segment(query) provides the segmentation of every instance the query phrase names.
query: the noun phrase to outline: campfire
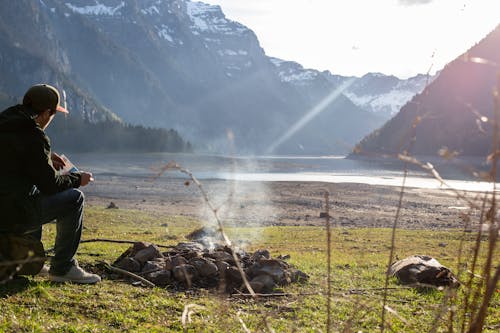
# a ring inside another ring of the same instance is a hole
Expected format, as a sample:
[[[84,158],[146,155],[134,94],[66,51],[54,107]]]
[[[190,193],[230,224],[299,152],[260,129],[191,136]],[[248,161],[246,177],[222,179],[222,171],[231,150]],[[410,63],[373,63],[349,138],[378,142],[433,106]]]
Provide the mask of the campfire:
[[[193,241],[180,243],[163,253],[157,245],[144,242],[136,242],[128,249],[114,262],[113,266],[135,274],[151,282],[156,286],[171,288],[175,290],[182,290],[193,288],[216,289],[220,292],[232,293],[248,291],[234,257],[232,249],[226,246],[204,241]],[[279,256],[273,259],[268,250],[258,250],[253,253],[239,251],[235,253],[244,274],[251,287],[255,293],[271,293],[278,287],[295,282],[306,281],[308,276],[285,261],[290,256]]]

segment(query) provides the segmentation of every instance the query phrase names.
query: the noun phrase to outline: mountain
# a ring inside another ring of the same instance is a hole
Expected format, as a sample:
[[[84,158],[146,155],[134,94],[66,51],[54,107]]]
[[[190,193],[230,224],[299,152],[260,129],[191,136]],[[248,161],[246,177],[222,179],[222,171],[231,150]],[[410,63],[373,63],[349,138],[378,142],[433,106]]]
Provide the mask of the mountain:
[[[330,101],[329,97],[347,79],[323,71],[305,86],[285,79],[275,61],[266,55],[253,31],[239,23],[226,18],[220,7],[187,0],[37,0],[19,0],[0,2],[0,93],[9,97],[19,97],[32,83],[49,82],[63,89],[73,116],[78,115],[93,122],[120,118],[127,123],[175,129],[202,151],[252,153],[321,154],[345,153],[365,135],[382,124],[384,117],[368,112],[364,105],[354,103],[343,94]],[[292,62],[284,62],[283,66],[289,66]]]
[[[462,155],[478,155],[485,156],[491,151],[493,112],[494,105],[492,92],[497,84],[500,60],[500,25],[481,41],[446,66],[434,81],[402,108],[400,112],[382,127],[363,139],[355,149],[355,154],[393,154],[406,150],[415,155],[436,155],[444,146],[449,151],[455,151]]]
[[[63,63],[63,59],[57,60],[57,56],[50,53],[51,45],[36,45],[41,43],[34,38],[21,39],[17,32],[11,31],[11,25],[16,23],[15,15],[9,16],[1,14],[0,20],[0,105],[3,109],[8,106],[18,103],[28,87],[35,83],[50,82],[59,87],[64,87],[62,93],[66,98],[67,106],[72,110],[80,110],[80,115],[96,121],[117,119],[116,115],[111,112],[75,83],[69,75],[59,68],[58,62]],[[22,24],[29,31],[28,24]],[[2,3],[0,7],[6,4]]]
[[[379,73],[368,73],[354,82],[355,83],[346,90],[345,95],[350,99],[358,106],[365,110],[376,114],[387,119],[393,116],[415,95],[423,91],[426,85],[432,82],[434,76],[419,74],[408,79],[403,80],[393,76],[389,76]]]
[[[301,65],[295,62],[274,58],[270,58],[276,67],[281,80],[300,88],[306,87],[310,90],[322,91],[334,89],[349,80],[353,82],[342,92],[344,96],[351,100],[351,102],[360,108],[375,115],[378,118],[387,120],[396,114],[400,109],[407,102],[415,95],[421,92],[433,80],[434,76],[419,74],[408,79],[400,79],[394,76],[390,76],[379,73],[368,73],[361,77],[349,77],[332,74],[330,71],[320,71],[312,69],[306,69]]]
[[[283,86],[287,88],[291,96],[300,96],[310,107],[302,116],[306,118],[308,114],[318,112],[314,122],[314,130],[309,130],[307,126],[297,131],[298,135],[292,137],[285,143],[285,147],[298,147],[302,150],[314,153],[323,153],[314,147],[327,147],[332,151],[343,149],[349,149],[360,133],[366,133],[379,126],[386,120],[382,116],[363,110],[343,94],[349,85],[347,81],[354,82],[356,78],[333,75],[328,72],[322,72],[312,69],[306,69],[298,63],[275,58],[269,58],[275,67],[275,72],[278,76]],[[333,130],[335,134],[334,138],[325,135],[325,133],[331,133]]]

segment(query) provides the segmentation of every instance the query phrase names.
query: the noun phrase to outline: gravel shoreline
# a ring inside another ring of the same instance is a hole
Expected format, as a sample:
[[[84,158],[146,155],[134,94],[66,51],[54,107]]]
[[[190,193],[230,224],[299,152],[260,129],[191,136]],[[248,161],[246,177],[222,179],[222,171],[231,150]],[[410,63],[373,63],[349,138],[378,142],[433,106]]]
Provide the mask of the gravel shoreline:
[[[320,217],[321,213],[326,211],[325,194],[328,190],[330,198],[330,213],[332,225],[347,227],[392,227],[397,209],[400,195],[401,187],[345,183],[293,182],[241,182],[218,180],[203,180],[202,185],[226,225],[265,226],[276,225],[317,226],[325,224],[325,219]],[[161,177],[157,179],[142,177],[126,177],[110,175],[100,175],[94,183],[84,188],[88,206],[107,206],[111,201],[120,208],[145,210],[173,216],[180,215],[209,221],[213,216],[202,196],[200,190],[192,181],[185,179]],[[404,193],[398,227],[408,229],[438,229],[463,228],[464,224],[461,214],[472,213],[472,222],[477,222],[480,211],[474,210],[470,211],[467,203],[450,190],[406,188]],[[470,194],[471,199],[476,194]]]

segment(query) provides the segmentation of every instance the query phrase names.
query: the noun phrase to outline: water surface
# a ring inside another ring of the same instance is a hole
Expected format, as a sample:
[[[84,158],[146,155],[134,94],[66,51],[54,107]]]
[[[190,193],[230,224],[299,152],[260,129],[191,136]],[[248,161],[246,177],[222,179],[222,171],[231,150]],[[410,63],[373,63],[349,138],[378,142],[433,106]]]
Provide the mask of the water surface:
[[[199,179],[215,179],[249,181],[297,181],[343,183],[359,183],[377,185],[402,186],[405,166],[401,161],[381,160],[357,160],[347,159],[342,156],[256,156],[230,157],[226,156],[160,153],[88,153],[86,154],[68,154],[73,163],[82,169],[93,172],[96,177],[100,175],[141,176],[152,176],[163,166],[170,161],[175,161],[183,167],[190,170]],[[422,188],[444,188],[450,186],[456,189],[475,191],[486,191],[492,189],[492,184],[480,181],[473,175],[473,171],[486,170],[487,166],[473,159],[464,159],[451,162],[435,159],[431,162],[446,181],[445,186],[418,166],[410,166],[406,180],[406,186]],[[178,171],[167,171],[161,177],[186,177]],[[421,161],[428,162],[427,158]]]

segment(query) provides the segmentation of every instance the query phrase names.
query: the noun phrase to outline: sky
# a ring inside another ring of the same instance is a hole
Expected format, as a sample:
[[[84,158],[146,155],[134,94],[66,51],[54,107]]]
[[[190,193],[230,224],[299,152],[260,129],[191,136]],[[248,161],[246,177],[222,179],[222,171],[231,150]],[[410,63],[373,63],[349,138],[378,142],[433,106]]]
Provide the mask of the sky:
[[[220,5],[227,18],[242,23],[254,31],[267,55],[300,63],[305,67],[320,70],[330,70],[333,74],[361,76],[369,72],[378,72],[405,78],[429,72],[433,74],[482,39],[500,23],[500,0],[201,0],[207,3]]]

